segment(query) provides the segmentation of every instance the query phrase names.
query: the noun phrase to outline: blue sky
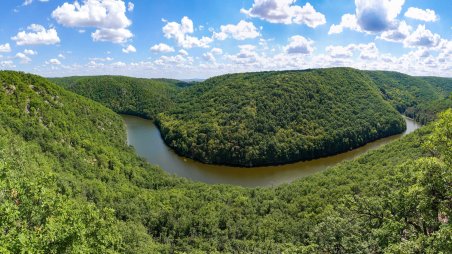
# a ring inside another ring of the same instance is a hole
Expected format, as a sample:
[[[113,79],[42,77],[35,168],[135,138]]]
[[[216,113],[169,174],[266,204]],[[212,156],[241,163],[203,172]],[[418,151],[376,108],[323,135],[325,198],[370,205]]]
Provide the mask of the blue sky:
[[[395,70],[415,75],[452,76],[451,56],[452,52],[451,32],[452,28],[451,17],[452,1],[438,0],[318,0],[314,1],[274,0],[158,0],[78,0],[10,0],[1,2],[0,15],[0,69],[20,70],[46,76],[115,74],[142,77],[160,77],[186,79],[193,78],[205,78],[223,73],[251,71],[316,68],[338,66],[348,66],[363,69]]]

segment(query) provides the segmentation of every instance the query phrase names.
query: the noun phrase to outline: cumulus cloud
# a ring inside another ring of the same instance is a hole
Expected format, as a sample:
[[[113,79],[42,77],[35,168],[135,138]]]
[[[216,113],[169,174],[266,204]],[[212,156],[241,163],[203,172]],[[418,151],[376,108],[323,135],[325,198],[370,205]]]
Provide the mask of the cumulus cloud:
[[[284,50],[289,54],[311,54],[314,50],[313,46],[314,42],[311,40],[299,35],[296,35],[289,38],[289,44],[284,47]]]
[[[181,23],[173,22],[168,22],[163,19],[162,21],[167,23],[162,29],[165,37],[169,39],[175,39],[177,43],[180,47],[186,48],[199,47],[207,48],[214,39],[207,37],[198,38],[190,35],[194,32],[193,25],[193,21],[185,16],[181,19]]]
[[[186,50],[182,49],[180,49],[178,53],[183,56],[188,56],[189,54]]]
[[[27,49],[26,48],[23,52],[24,54],[29,55],[37,55],[37,52],[33,50]]]
[[[6,53],[11,52],[11,48],[9,43],[5,43],[5,44],[0,45],[0,53]]]
[[[337,25],[333,24],[330,28],[329,34],[340,33],[346,28],[357,31],[370,33],[381,32],[388,30],[392,30],[396,27],[398,22],[396,18],[400,13],[405,0],[355,0],[355,5],[356,9],[355,14],[346,14],[342,16],[340,24]]]
[[[357,31],[361,31],[361,30],[357,22],[356,16],[352,14],[345,14],[341,17],[341,21],[340,24],[337,25],[333,24],[330,28],[328,34],[332,34],[341,33],[345,27],[351,30]]]
[[[378,59],[379,53],[378,49],[375,44],[376,43],[371,42],[373,43],[363,44],[351,44],[344,46],[335,46],[331,45],[326,47],[325,50],[331,58],[351,58],[354,54],[355,50],[356,51],[360,52],[360,58],[364,60]]]
[[[14,68],[16,67],[13,62],[14,61],[8,60],[4,61],[0,61],[0,67],[3,68]]]
[[[20,52],[16,54],[15,57],[18,58],[21,64],[26,64],[30,62],[31,62],[31,58],[30,58],[25,54]]]
[[[219,55],[223,54],[223,50],[220,48],[213,48],[211,51],[212,54]]]
[[[410,35],[404,40],[404,46],[407,47],[434,47],[438,46],[441,41],[441,39],[440,35],[432,33],[429,29],[425,29],[425,25],[418,25],[417,29]]]
[[[125,67],[126,65],[126,63],[119,61],[117,62],[115,62],[110,65],[114,67],[116,68]]]
[[[41,25],[37,24],[33,24],[27,27],[30,32],[21,31],[15,36],[10,38],[15,41],[17,45],[34,45],[43,44],[47,45],[56,44],[60,42],[57,32],[54,28],[46,29]]]
[[[150,50],[154,52],[167,53],[176,51],[174,49],[174,48],[168,45],[163,43],[159,43],[151,47]]]
[[[220,28],[220,32],[218,33],[214,33],[214,38],[220,40],[224,40],[230,37],[235,38],[233,39],[239,40],[252,39],[257,37],[261,35],[260,34],[259,32],[252,22],[249,22],[241,20],[237,25],[230,24],[226,25],[222,25]]]
[[[329,55],[330,56],[334,58],[348,58],[353,56],[354,45],[342,46],[336,46],[330,45],[325,48],[325,50]]]
[[[207,52],[202,55],[204,60],[205,60],[212,63],[216,63],[216,59],[212,53],[211,52]]]
[[[405,21],[401,21],[395,29],[389,30],[382,32],[380,36],[377,38],[382,39],[387,41],[396,42],[402,42],[409,36],[412,29],[412,27],[408,25]]]
[[[69,27],[94,27],[97,29],[91,35],[94,41],[109,41],[115,43],[124,43],[133,36],[132,32],[126,28],[133,23],[125,16],[126,10],[125,3],[121,0],[85,0],[82,5],[76,1],[72,4],[68,3],[64,3],[62,6],[58,6],[52,13],[52,17],[61,25]]]
[[[132,2],[128,2],[127,9],[130,13],[131,12],[134,10],[134,4]]]
[[[132,37],[134,35],[127,29],[122,28],[118,29],[98,29],[93,33],[91,34],[93,39],[93,41],[109,41],[115,43],[123,43],[127,41],[127,39]]]
[[[241,12],[251,17],[256,17],[267,21],[271,23],[296,24],[304,24],[312,28],[314,28],[318,26],[326,23],[325,16],[321,13],[316,11],[313,6],[309,3],[307,3],[302,7],[294,4],[296,0],[255,0],[251,8],[247,10],[245,9],[241,9]]]
[[[366,31],[375,32],[380,32],[386,30],[391,27],[394,21],[400,12],[405,0],[355,0],[357,21],[361,28]]]
[[[57,65],[61,65],[61,63],[58,59],[52,58],[54,59],[50,59],[50,60],[45,62],[46,64]]]
[[[122,52],[127,54],[130,53],[134,53],[136,52],[136,48],[132,45],[128,45],[127,47],[122,49]]]
[[[246,45],[240,45],[238,46],[240,50],[238,54],[234,55],[226,55],[226,59],[230,60],[236,64],[248,64],[257,62],[259,57],[257,53],[255,52],[256,46],[248,44],[244,44]]]
[[[409,7],[407,11],[405,12],[404,16],[410,18],[427,22],[434,22],[438,20],[438,18],[434,10],[428,9],[425,10],[413,7]]]
[[[25,6],[32,4],[33,0],[25,0],[22,5]],[[39,2],[47,2],[50,0],[39,0]]]

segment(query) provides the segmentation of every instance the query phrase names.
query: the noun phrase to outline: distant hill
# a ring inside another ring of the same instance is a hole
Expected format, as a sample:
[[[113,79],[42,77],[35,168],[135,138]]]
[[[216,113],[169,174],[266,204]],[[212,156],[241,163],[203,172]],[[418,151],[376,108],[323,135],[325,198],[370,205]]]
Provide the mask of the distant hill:
[[[273,164],[281,164],[296,161],[316,158],[346,151],[365,144],[373,140],[402,132],[405,128],[405,122],[393,107],[384,100],[368,76],[360,71],[348,68],[334,68],[302,71],[286,71],[231,74],[215,77],[190,87],[180,93],[175,107],[160,114],[157,119],[158,125],[167,144],[180,154],[208,163],[228,164],[246,166]]]
[[[151,79],[135,78],[120,76],[74,76],[76,77],[54,78],[50,78],[49,80],[69,90],[99,102],[115,111],[119,113],[135,115],[151,119],[154,119],[158,113],[162,112],[172,106],[177,88],[189,86],[189,83],[177,80],[165,79]]]
[[[415,119],[415,120],[424,124],[435,119],[436,114],[448,108],[452,107],[452,100],[447,98],[452,94],[452,78],[428,77],[416,77],[396,72],[382,71],[363,71],[369,75],[382,94],[385,99],[389,101],[399,112]]]

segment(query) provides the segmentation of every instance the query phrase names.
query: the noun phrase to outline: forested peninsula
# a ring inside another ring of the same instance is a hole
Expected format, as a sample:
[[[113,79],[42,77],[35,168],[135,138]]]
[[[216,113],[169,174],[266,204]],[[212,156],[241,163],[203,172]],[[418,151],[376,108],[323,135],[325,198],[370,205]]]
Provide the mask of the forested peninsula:
[[[346,161],[324,172],[283,185],[270,188],[245,188],[234,186],[197,183],[167,174],[136,156],[133,149],[126,144],[125,128],[121,117],[101,104],[65,90],[38,76],[10,71],[0,71],[0,240],[0,251],[8,253],[32,252],[40,253],[238,253],[448,253],[451,245],[452,228],[449,221],[451,217],[452,149],[452,109],[446,110],[434,121],[414,133],[351,161]]]
[[[157,123],[167,144],[180,154],[207,163],[249,166],[279,164],[322,157],[346,151],[363,145],[374,140],[402,132],[405,128],[405,122],[398,112],[382,98],[369,77],[359,71],[347,68],[326,69],[299,71],[286,71],[230,74],[212,78],[182,91],[178,97],[178,101],[175,107],[160,114],[157,119]]]

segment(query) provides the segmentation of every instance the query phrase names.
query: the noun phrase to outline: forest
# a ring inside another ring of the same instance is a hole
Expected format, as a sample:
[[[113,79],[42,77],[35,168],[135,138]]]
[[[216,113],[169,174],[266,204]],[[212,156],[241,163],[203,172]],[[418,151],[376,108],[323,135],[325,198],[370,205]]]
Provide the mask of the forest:
[[[91,99],[99,102],[107,106],[118,113],[134,115],[150,119],[154,119],[157,114],[166,110],[173,105],[177,89],[183,87],[189,86],[189,83],[176,80],[164,79],[145,79],[120,76],[73,76],[75,77],[55,78],[49,79],[53,82],[69,90]]]
[[[263,72],[239,74],[230,74],[212,78],[186,89],[180,93],[175,107],[158,115],[157,124],[166,143],[180,154],[207,163],[253,166],[285,163],[322,157],[350,150],[377,139],[399,133],[405,130],[405,122],[398,112],[380,96],[368,76],[352,69],[342,68],[319,70]]]
[[[136,156],[132,147],[127,146],[124,125],[120,117],[107,107],[54,85],[46,79],[34,75],[9,71],[0,71],[0,218],[0,251],[6,253],[278,253],[448,253],[452,245],[452,228],[449,221],[452,211],[452,108],[442,112],[435,121],[411,134],[351,161],[345,161],[324,172],[283,185],[270,188],[247,188],[225,185],[211,185],[195,182],[169,175]]]

